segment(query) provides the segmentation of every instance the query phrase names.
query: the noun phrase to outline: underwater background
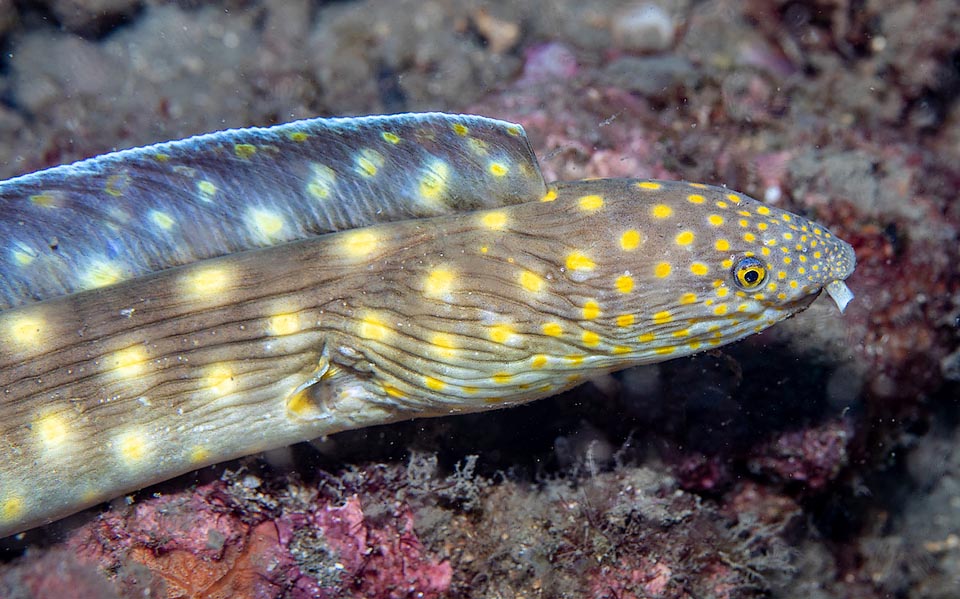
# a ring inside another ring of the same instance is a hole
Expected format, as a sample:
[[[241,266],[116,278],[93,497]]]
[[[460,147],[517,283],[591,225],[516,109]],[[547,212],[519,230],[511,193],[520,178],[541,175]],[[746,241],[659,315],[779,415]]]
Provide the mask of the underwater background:
[[[960,238],[960,3],[944,1],[596,1],[366,0],[320,1],[0,0],[0,179],[111,151],[225,128],[279,123],[302,118],[436,110],[487,115],[524,125],[548,181],[598,177],[652,177],[723,185],[820,221],[855,246],[859,266],[848,282],[856,297],[842,316],[823,298],[797,317],[722,351],[612,374],[555,397],[510,410],[405,423],[356,431],[202,470],[0,543],[0,598],[273,597],[948,598],[960,596]]]

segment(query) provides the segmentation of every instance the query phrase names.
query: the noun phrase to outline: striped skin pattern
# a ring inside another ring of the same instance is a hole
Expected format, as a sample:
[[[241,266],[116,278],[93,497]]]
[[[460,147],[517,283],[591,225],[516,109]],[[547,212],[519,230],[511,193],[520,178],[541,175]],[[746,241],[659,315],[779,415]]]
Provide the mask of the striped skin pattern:
[[[554,184],[524,204],[372,226],[209,259],[89,290],[0,311],[0,448],[0,536],[12,534],[110,498],[209,464],[343,430],[411,418],[495,409],[553,395],[594,375],[690,354],[746,337],[806,308],[825,287],[841,297],[855,260],[852,248],[819,225],[728,190],[687,183],[627,180],[597,180]]]
[[[308,120],[273,127],[232,130],[118,152],[0,182],[0,309],[98,287],[183,264],[258,247],[266,247],[312,235],[409,218],[417,218],[515,203],[541,196],[546,188],[521,126],[480,117],[428,114]]]

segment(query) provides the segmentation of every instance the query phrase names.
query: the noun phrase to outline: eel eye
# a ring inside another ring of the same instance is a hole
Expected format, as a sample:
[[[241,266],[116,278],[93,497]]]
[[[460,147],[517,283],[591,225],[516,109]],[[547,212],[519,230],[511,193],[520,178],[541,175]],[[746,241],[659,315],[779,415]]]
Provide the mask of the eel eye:
[[[740,287],[746,290],[751,290],[761,285],[766,278],[767,274],[766,266],[758,259],[751,257],[746,257],[739,260],[734,266],[732,272],[737,283]]]

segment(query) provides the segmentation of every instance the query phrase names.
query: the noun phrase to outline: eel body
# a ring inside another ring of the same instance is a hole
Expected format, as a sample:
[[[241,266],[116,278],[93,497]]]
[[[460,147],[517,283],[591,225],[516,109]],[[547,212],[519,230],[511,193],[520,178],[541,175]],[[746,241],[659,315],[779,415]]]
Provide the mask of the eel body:
[[[6,306],[0,320],[0,538],[208,464],[348,429],[412,418],[493,409],[550,396],[601,373],[682,356],[744,338],[802,310],[826,287],[841,308],[851,296],[843,283],[855,267],[853,249],[820,225],[722,188],[673,181],[597,180],[544,185],[520,127],[475,117],[406,116],[331,122],[320,120],[281,126],[280,132],[347,128],[350,147],[319,145],[294,157],[300,189],[270,187],[284,172],[285,149],[262,164],[235,174],[223,164],[190,166],[188,155],[166,152],[192,174],[156,197],[146,193],[158,170],[143,154],[194,142],[180,142],[112,155],[65,168],[96,171],[87,189],[77,172],[50,170],[0,184],[20,223],[2,220],[10,253],[28,244],[37,254],[32,262],[1,263]],[[267,206],[295,229],[276,246],[250,226],[236,239],[229,225],[164,237],[155,226],[123,227],[151,211],[162,210],[176,220],[243,210],[247,205]],[[309,187],[314,164],[326,164],[330,180],[349,182],[326,213]],[[110,254],[112,241],[123,276],[89,288],[82,266]],[[389,148],[376,140],[405,151],[392,174],[358,169],[357,152],[373,146],[388,165]],[[52,234],[30,213],[83,206],[54,223],[65,257],[42,243]],[[219,209],[198,202],[196,180],[214,180],[217,189],[232,189],[235,197]],[[101,191],[111,168],[126,173],[127,191],[83,203]],[[232,162],[245,135],[263,139],[264,129],[200,137],[214,147],[217,135],[234,135],[223,154]],[[310,234],[412,215],[418,218],[317,235]],[[59,205],[37,205],[37,194],[58,197]],[[294,226],[302,209],[309,224]],[[88,223],[77,220],[88,210],[95,214]]]

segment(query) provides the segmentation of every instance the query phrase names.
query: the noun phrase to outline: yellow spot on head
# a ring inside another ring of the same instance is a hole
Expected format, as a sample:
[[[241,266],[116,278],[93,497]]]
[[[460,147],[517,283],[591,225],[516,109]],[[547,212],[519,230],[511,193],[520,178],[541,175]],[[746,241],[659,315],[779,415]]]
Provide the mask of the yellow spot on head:
[[[196,297],[207,297],[223,293],[231,286],[233,279],[232,273],[228,270],[224,268],[214,267],[200,267],[187,273],[183,280],[182,284],[186,293]]]
[[[745,233],[743,236],[744,241],[748,242],[752,242],[756,241],[756,237],[754,234],[750,233]]]
[[[488,167],[490,173],[497,177],[503,177],[507,175],[510,169],[505,165],[501,163],[497,162],[491,162]]]
[[[673,214],[673,210],[671,207],[664,204],[656,204],[651,208],[651,212],[654,218],[661,219],[665,219],[669,217]]]
[[[626,354],[632,352],[633,350],[630,346],[617,345],[612,348],[612,353],[616,355]]]
[[[661,278],[665,278],[669,276],[671,272],[672,268],[671,264],[667,262],[659,262],[655,267],[654,273],[656,277]]]
[[[115,448],[118,455],[125,464],[131,465],[141,461],[146,458],[150,448],[149,442],[142,431],[129,431],[118,436],[116,441]]]
[[[620,238],[620,245],[623,250],[630,251],[635,249],[639,246],[641,238],[639,231],[631,229],[623,233]]]
[[[206,369],[206,373],[202,380],[202,387],[206,390],[212,391],[219,396],[226,395],[235,391],[237,387],[237,382],[233,370],[229,367],[223,364],[214,364]]]
[[[524,270],[519,274],[519,284],[526,290],[533,293],[541,292],[545,285],[545,280],[533,272]]]
[[[632,314],[624,314],[617,317],[616,324],[620,327],[627,327],[633,325],[635,321],[635,316]]]
[[[345,233],[341,238],[342,246],[347,255],[354,258],[361,258],[366,256],[373,252],[378,246],[379,238],[372,230],[361,230],[363,229]]]
[[[300,331],[300,324],[299,315],[295,313],[282,313],[271,316],[268,322],[268,331],[271,335],[280,336],[293,334]]]
[[[508,221],[508,217],[505,211],[495,211],[484,214],[481,218],[482,225],[487,228],[493,230],[501,231],[505,229]]]
[[[548,362],[548,357],[542,354],[536,354],[531,359],[531,368],[541,368],[545,366]]]
[[[756,210],[756,213],[761,215],[766,216],[770,215],[771,212],[769,208],[765,206],[758,206]]]
[[[676,350],[676,346],[664,346],[660,347],[654,348],[654,352],[658,354],[664,355],[672,353]]]
[[[578,354],[574,354],[570,355],[564,356],[565,361],[572,365],[579,365],[584,362],[585,356]]]
[[[558,195],[556,189],[550,188],[546,193],[541,199],[541,202],[551,202],[557,199]]]
[[[707,265],[699,262],[695,262],[691,264],[690,269],[693,274],[700,276],[706,275],[709,271]]]
[[[313,175],[307,183],[307,192],[318,200],[328,199],[336,183],[336,173],[328,166],[318,163],[313,163],[312,166]]]
[[[355,172],[360,175],[366,177],[372,177],[377,175],[378,171],[385,163],[383,156],[378,152],[369,148],[362,148],[354,158],[355,168]]]
[[[653,322],[659,325],[668,323],[672,321],[673,319],[671,312],[666,310],[658,312],[653,315]]]
[[[642,343],[650,343],[656,339],[656,335],[652,333],[645,333],[638,336],[638,340]]]
[[[392,397],[402,399],[406,397],[406,396],[401,390],[394,386],[390,384],[384,383],[381,387],[386,394]]]
[[[663,186],[659,183],[651,181],[643,181],[636,184],[639,189],[648,190],[658,190]]]
[[[595,319],[600,316],[601,310],[599,304],[594,300],[589,300],[584,303],[582,311],[582,317],[586,320],[590,320]]]
[[[489,327],[488,332],[490,339],[497,343],[506,343],[511,340],[515,333],[515,332],[512,326],[507,324],[499,324]]]
[[[714,309],[714,314],[718,316],[722,316],[728,313],[728,306],[725,304],[718,304]]]
[[[571,252],[566,258],[566,266],[568,270],[579,271],[589,271],[595,269],[595,264],[593,260],[581,252]]]
[[[115,371],[117,375],[123,378],[131,378],[141,375],[145,369],[145,365],[149,358],[145,349],[141,346],[132,346],[125,349],[115,352],[105,362],[106,370]]]
[[[434,160],[425,169],[420,179],[419,186],[419,190],[422,197],[432,200],[442,195],[445,191],[448,185],[449,170],[449,165],[445,162],[441,160]]]
[[[513,377],[510,373],[502,372],[498,372],[493,375],[492,378],[493,381],[498,384],[505,384],[510,382]]]
[[[452,336],[445,333],[435,333],[430,339],[430,341],[435,348],[437,348],[439,354],[444,357],[452,357],[455,353],[457,346]]]
[[[382,341],[387,338],[391,331],[390,327],[377,315],[370,313],[361,318],[359,329],[359,334],[362,338],[377,341]]]
[[[579,198],[578,203],[581,209],[588,212],[592,212],[601,209],[604,203],[603,197],[599,195],[587,195]]]
[[[170,230],[175,225],[176,221],[168,213],[157,210],[151,210],[149,214],[150,219],[158,228],[165,230]]]
[[[553,337],[559,337],[563,332],[562,326],[558,323],[554,322],[549,322],[542,325],[542,330],[545,335]]]
[[[217,188],[215,184],[207,180],[201,180],[196,183],[196,187],[202,201],[208,202],[212,201],[217,192]]]
[[[687,196],[687,200],[691,203],[696,204],[703,204],[705,201],[705,197],[701,195],[697,194],[692,194]]]
[[[400,140],[399,136],[389,131],[385,131],[380,134],[382,138],[389,143],[394,144],[398,144]]]
[[[734,203],[739,205],[741,203],[741,199],[738,195],[734,194],[730,193],[732,194],[727,194],[727,199]]]
[[[686,293],[681,296],[679,301],[681,305],[687,305],[695,303],[697,300],[697,296],[693,293]]]
[[[272,241],[282,232],[285,227],[284,219],[282,215],[274,211],[262,208],[253,208],[248,210],[247,216],[250,229],[262,241]]]
[[[676,235],[675,241],[678,245],[682,246],[686,246],[691,244],[694,240],[694,234],[690,231],[683,231]]]
[[[254,145],[248,144],[234,144],[234,151],[237,156],[242,159],[248,159],[256,153],[257,149]]]
[[[9,495],[4,497],[2,502],[0,502],[0,520],[9,521],[18,520],[23,513],[25,508],[25,503],[22,497],[15,495]]]
[[[600,336],[596,333],[592,331],[584,331],[582,335],[582,340],[585,345],[589,347],[593,347],[597,346],[600,342]]]
[[[628,293],[632,291],[634,287],[634,280],[631,276],[627,275],[621,275],[616,279],[615,284],[618,291],[622,293]]]
[[[713,226],[722,226],[724,221],[720,215],[713,214],[708,217],[708,222]]]
[[[437,391],[443,390],[447,386],[444,382],[436,378],[429,376],[424,376],[424,383],[426,387],[432,390]]]
[[[293,141],[300,143],[305,141],[309,138],[309,134],[301,131],[292,131],[288,133],[288,138]]]
[[[35,205],[46,208],[54,207],[58,207],[57,197],[55,195],[48,193],[41,193],[29,196],[30,201]]]
[[[115,262],[104,260],[95,260],[92,264],[81,277],[82,285],[83,289],[93,289],[111,285],[120,281],[123,279],[123,272],[120,266]]]
[[[446,268],[437,268],[430,271],[424,282],[424,294],[429,297],[437,298],[441,298],[449,295],[452,291],[457,278],[456,274],[453,271]]]
[[[42,445],[48,450],[56,450],[63,447],[67,438],[69,429],[67,421],[63,415],[53,412],[48,412],[35,420],[32,426],[33,431]]]
[[[460,136],[464,136],[468,135],[469,131],[468,127],[460,123],[456,123],[452,125],[453,132]]]

